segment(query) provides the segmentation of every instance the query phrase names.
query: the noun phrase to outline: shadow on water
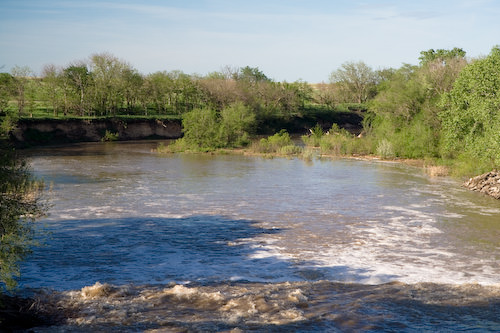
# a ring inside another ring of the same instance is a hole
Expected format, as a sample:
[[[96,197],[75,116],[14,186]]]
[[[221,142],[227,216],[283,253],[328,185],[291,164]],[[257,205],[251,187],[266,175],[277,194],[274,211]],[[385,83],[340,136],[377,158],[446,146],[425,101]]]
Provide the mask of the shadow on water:
[[[51,222],[46,228],[49,234],[44,246],[36,249],[33,254],[24,265],[22,283],[25,287],[40,288],[46,287],[57,290],[77,289],[93,284],[97,281],[115,284],[163,284],[172,282],[185,283],[210,283],[226,281],[250,281],[267,282],[296,281],[314,281],[336,277],[340,280],[347,278],[358,279],[368,274],[367,270],[350,268],[346,266],[324,267],[315,267],[315,263],[283,258],[268,248],[265,235],[281,233],[282,229],[272,228],[264,228],[255,221],[229,218],[222,216],[201,215],[176,218],[148,218],[84,219],[66,220]],[[396,278],[391,275],[385,278]]]
[[[177,331],[220,331],[238,328],[248,331],[282,332],[287,331],[415,331],[460,329],[465,330],[488,331],[500,329],[500,293],[497,286],[490,290],[479,285],[463,286],[428,284],[409,285],[397,282],[378,285],[368,285],[326,281],[331,274],[361,276],[368,272],[343,266],[339,267],[316,268],[312,262],[298,262],[267,251],[265,235],[278,235],[284,230],[263,228],[257,221],[234,219],[222,216],[196,215],[176,218],[159,218],[76,219],[50,222],[48,226],[51,236],[44,247],[38,248],[24,266],[22,284],[26,288],[46,288],[60,290],[53,293],[58,300],[50,305],[58,312],[71,313],[73,317],[81,316],[80,321],[67,326],[68,331],[138,331],[159,329]],[[64,291],[93,285],[97,281],[114,285],[117,291],[108,291],[95,297],[81,299]],[[108,320],[100,318],[121,313],[123,317]],[[176,294],[168,292],[182,286]],[[63,320],[55,325],[66,325]],[[42,302],[50,302],[51,296]]]

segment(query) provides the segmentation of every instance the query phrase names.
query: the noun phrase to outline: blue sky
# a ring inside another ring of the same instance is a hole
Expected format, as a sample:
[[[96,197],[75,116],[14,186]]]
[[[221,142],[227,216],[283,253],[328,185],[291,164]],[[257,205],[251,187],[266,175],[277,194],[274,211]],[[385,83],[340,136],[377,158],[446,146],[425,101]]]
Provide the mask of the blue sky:
[[[500,44],[500,0],[421,0],[417,1],[393,0],[246,0],[144,0],[140,1],[90,0],[0,0],[0,71],[9,71],[15,65],[28,66],[36,73],[40,73],[45,63],[66,66],[72,62],[86,59],[93,53],[109,52],[126,61],[143,74],[159,71],[180,70],[189,74],[204,74],[220,70],[225,66],[238,67],[247,66],[258,67],[269,77],[279,81],[305,80],[312,83],[328,81],[330,73],[348,61],[363,61],[374,69],[389,67],[399,68],[403,63],[417,64],[420,51],[431,49],[461,47],[472,57],[487,55],[493,46]]]

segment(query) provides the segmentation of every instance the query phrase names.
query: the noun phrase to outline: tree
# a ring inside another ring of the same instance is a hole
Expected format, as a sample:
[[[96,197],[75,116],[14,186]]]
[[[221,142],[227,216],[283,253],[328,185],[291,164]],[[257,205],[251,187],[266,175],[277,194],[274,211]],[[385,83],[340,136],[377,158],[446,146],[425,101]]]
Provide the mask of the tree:
[[[213,106],[215,108],[219,110],[238,100],[242,100],[241,92],[240,88],[235,80],[226,78],[223,74],[217,73],[210,73],[208,76],[200,80],[199,82],[201,86],[204,91],[206,98],[206,102]]]
[[[192,149],[202,149],[209,150],[223,147],[219,139],[220,128],[220,124],[216,110],[206,106],[205,108],[195,109],[183,115],[182,124],[184,136],[181,140],[186,144],[186,146]]]
[[[46,206],[41,200],[43,184],[33,177],[25,161],[17,155],[5,140],[9,130],[5,123],[9,119],[3,118],[0,135],[0,281],[9,289],[15,287],[16,283],[15,278],[19,276],[19,262],[29,254],[31,247],[35,244],[33,222],[44,214]]]
[[[123,87],[124,77],[124,73],[129,70],[133,70],[129,64],[119,60],[118,58],[111,54],[107,53],[93,54],[91,57],[90,69],[94,85],[93,98],[95,102],[94,108],[102,114],[109,115],[117,112],[124,102],[124,97],[125,93]]]
[[[271,80],[257,67],[252,67],[246,66],[244,67],[239,69],[239,71],[235,74],[234,79],[236,80],[243,81],[251,83],[264,82],[270,82]]]
[[[453,156],[465,154],[479,163],[481,162],[490,167],[500,167],[500,46],[495,46],[487,57],[474,61],[463,69],[455,82],[451,91],[443,95],[441,104],[445,110],[440,115],[443,129],[444,153]]]
[[[441,49],[436,50],[432,49],[425,51],[421,51],[419,59],[422,66],[430,62],[438,61],[441,62],[446,62],[449,60],[459,58],[465,58],[466,53],[463,49],[455,47],[451,50]]]
[[[208,151],[220,148],[238,147],[249,143],[249,131],[251,131],[255,123],[255,116],[248,107],[241,102],[237,102],[225,108],[218,112],[213,108],[207,107],[195,109],[184,114],[182,122],[184,137],[178,140],[171,146],[173,150],[197,150]]]
[[[28,83],[28,81],[32,74],[32,70],[26,66],[21,67],[19,66],[14,66],[11,71],[12,75],[14,78],[15,96],[17,100],[18,104],[18,112],[21,116],[23,112],[26,105],[26,90]]]
[[[156,72],[148,75],[145,80],[145,85],[149,95],[150,102],[154,109],[159,113],[164,113],[169,109],[173,109],[173,102],[174,84],[173,80],[170,76],[165,70],[161,72]]]
[[[125,68],[122,75],[123,77],[123,86],[125,103],[125,107],[127,111],[131,111],[137,108],[137,104],[140,97],[140,93],[144,80],[143,76],[136,70],[132,68]]]
[[[78,64],[74,64],[64,69],[64,79],[67,85],[71,89],[70,93],[74,94],[76,98],[76,104],[78,115],[82,116],[89,111],[89,104],[91,104],[87,102],[87,92],[90,88],[92,81],[91,73],[90,73],[86,64],[82,63]]]
[[[338,85],[343,91],[345,95],[345,102],[365,103],[370,98],[374,96],[376,84],[377,84],[377,75],[372,69],[363,62],[347,62],[342,64],[341,68],[331,73],[330,78],[331,83]]]
[[[0,73],[0,114],[5,112],[7,110],[9,101],[14,89],[14,78],[8,73]]]
[[[221,110],[220,114],[221,122],[220,133],[219,133],[221,145],[227,147],[242,146],[249,143],[249,131],[251,131],[255,123],[255,114],[251,112],[250,108],[241,102],[237,102]]]
[[[57,117],[59,109],[63,104],[63,90],[61,82],[62,80],[62,71],[54,65],[47,65],[43,67],[42,74],[43,80],[42,84],[44,95],[47,101],[51,106],[53,111],[53,115]]]
[[[330,108],[333,109],[338,102],[338,98],[337,93],[335,89],[335,85],[326,83],[323,83],[314,85],[313,93],[313,97],[314,101],[318,104],[325,105]]]

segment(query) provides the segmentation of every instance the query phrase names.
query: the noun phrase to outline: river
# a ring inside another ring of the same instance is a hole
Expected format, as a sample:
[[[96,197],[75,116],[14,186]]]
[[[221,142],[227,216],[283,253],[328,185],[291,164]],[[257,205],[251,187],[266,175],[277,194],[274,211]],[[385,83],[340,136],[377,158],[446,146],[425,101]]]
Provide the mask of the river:
[[[36,175],[45,178],[52,206],[49,216],[39,223],[45,245],[37,248],[22,266],[20,289],[40,297],[40,306],[56,311],[64,318],[56,326],[35,328],[34,331],[149,331],[154,332],[251,330],[256,331],[420,331],[453,330],[500,331],[500,202],[463,189],[458,181],[447,178],[431,178],[421,169],[394,163],[348,159],[318,159],[311,161],[278,158],[270,159],[239,155],[179,154],[159,155],[152,150],[157,142],[139,142],[78,144],[62,147],[37,148],[29,152],[29,160]]]

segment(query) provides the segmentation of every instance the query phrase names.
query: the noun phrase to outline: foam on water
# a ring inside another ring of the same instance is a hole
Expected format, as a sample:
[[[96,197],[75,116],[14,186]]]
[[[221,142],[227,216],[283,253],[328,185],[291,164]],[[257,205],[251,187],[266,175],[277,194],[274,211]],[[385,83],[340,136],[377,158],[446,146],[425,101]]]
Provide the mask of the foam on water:
[[[111,146],[104,153],[72,155],[70,147],[57,155],[44,155],[32,158],[34,169],[53,184],[54,205],[45,223],[52,234],[46,247],[38,249],[23,269],[23,285],[33,287],[50,287],[63,290],[91,285],[97,280],[110,283],[164,283],[186,281],[209,283],[216,281],[273,281],[326,280],[368,283],[404,282],[467,283],[495,284],[499,282],[499,235],[493,221],[500,216],[500,208],[497,202],[485,200],[460,188],[458,183],[450,180],[428,180],[423,172],[396,165],[361,161],[318,161],[308,164],[298,160],[266,160],[241,156],[179,156],[159,157],[153,154],[138,154],[139,149],[115,154]]]

